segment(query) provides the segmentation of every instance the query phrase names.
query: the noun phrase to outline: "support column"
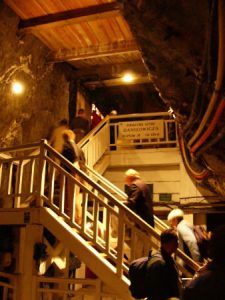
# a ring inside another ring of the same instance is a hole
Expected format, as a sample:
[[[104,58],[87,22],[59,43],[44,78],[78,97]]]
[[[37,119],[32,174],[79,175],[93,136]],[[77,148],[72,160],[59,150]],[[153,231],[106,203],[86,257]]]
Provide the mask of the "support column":
[[[20,233],[20,244],[18,262],[18,270],[19,276],[18,280],[17,299],[30,300],[35,300],[36,290],[33,279],[33,275],[37,275],[38,271],[36,268],[35,261],[33,258],[34,252],[34,247],[35,243],[42,242],[43,230],[43,226],[39,225],[27,225],[26,227],[22,227]]]
[[[72,125],[72,121],[74,118],[76,114],[77,95],[78,87],[78,82],[75,80],[71,79],[69,87],[69,94],[68,109],[69,119],[69,123],[70,127]]]

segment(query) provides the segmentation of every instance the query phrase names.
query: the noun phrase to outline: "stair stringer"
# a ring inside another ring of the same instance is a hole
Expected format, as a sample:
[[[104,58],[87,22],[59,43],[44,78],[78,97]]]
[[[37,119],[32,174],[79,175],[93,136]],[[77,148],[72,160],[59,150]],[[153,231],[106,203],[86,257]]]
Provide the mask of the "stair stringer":
[[[40,208],[40,223],[48,229],[58,239],[72,252],[76,254],[78,258],[86,264],[96,275],[120,297],[125,300],[133,299],[130,294],[128,287],[130,281],[124,276],[119,276],[116,272],[116,268],[110,263],[105,259],[99,255],[100,253],[90,245],[83,238],[60,217],[56,214],[49,208]]]

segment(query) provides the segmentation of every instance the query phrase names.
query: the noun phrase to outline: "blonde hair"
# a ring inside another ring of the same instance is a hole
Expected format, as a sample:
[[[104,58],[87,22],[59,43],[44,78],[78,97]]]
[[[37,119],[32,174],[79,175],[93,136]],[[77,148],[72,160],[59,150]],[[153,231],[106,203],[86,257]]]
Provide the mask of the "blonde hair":
[[[64,140],[68,140],[66,141],[70,140],[74,140],[75,142],[75,137],[76,137],[75,133],[71,130],[69,129],[67,129],[63,131],[63,136]]]
[[[136,178],[140,178],[140,176],[139,172],[133,169],[128,169],[125,173],[125,177],[134,178],[135,179]]]
[[[173,209],[168,215],[167,220],[170,221],[177,218],[181,218],[182,219],[184,215],[184,213],[181,209],[177,208],[178,209]]]

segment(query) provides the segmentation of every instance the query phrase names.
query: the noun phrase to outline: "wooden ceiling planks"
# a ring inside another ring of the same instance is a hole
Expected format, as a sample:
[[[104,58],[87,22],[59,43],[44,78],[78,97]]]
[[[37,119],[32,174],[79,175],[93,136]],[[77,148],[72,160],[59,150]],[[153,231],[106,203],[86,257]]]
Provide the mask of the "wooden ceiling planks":
[[[142,62],[142,58],[138,46],[134,40],[132,33],[128,24],[122,16],[122,6],[115,1],[109,0],[57,0],[31,0],[27,1],[21,0],[5,0],[6,4],[12,8],[21,18],[20,27],[20,32],[35,34],[39,39],[43,41],[52,52],[49,56],[51,62],[60,62],[67,61],[78,69],[83,68],[106,65],[114,65],[127,63]]]
[[[120,29],[121,28],[123,29],[124,39],[128,39],[128,40],[132,38],[133,38],[133,34],[132,33],[129,25],[122,16],[117,16],[119,17],[115,17],[115,21],[118,25]]]
[[[15,11],[20,13],[26,20],[21,22],[20,27],[24,30],[30,32],[34,30],[35,35],[43,40],[53,50],[64,48],[69,49],[86,48],[91,46],[104,45],[133,38],[128,26],[124,26],[123,17],[114,18],[104,15],[99,19],[100,14],[116,12],[118,8],[116,1],[100,1],[94,0],[86,1],[80,1],[70,0],[67,5],[66,2],[58,1],[36,0],[23,1],[19,0],[6,0],[7,4],[12,7]],[[87,22],[80,22],[79,16],[86,18],[93,18],[93,14],[95,19]],[[40,15],[45,16],[42,18],[32,18]],[[38,34],[36,31],[38,27],[42,31]],[[79,24],[73,24],[73,22],[77,22]],[[71,9],[75,9],[75,11],[71,11]],[[71,21],[71,25],[67,23]],[[97,20],[95,14],[97,14]]]
[[[100,40],[98,36],[95,33],[91,22],[86,22],[81,25],[83,26],[86,33],[89,37],[89,38],[91,41],[92,45],[96,46],[100,44]]]
[[[22,1],[8,0],[4,0],[4,1],[18,16],[22,19],[27,19],[35,17],[35,12],[32,7],[28,1]]]
[[[99,6],[94,6],[71,10],[63,11],[56,13],[49,14],[25,20],[21,20],[19,26],[20,30],[26,33],[33,32],[41,30],[46,30],[53,27],[60,27],[66,25],[78,24],[84,22],[95,20],[108,19],[106,18],[114,17],[120,14],[121,5],[113,3],[109,4],[103,4]]]

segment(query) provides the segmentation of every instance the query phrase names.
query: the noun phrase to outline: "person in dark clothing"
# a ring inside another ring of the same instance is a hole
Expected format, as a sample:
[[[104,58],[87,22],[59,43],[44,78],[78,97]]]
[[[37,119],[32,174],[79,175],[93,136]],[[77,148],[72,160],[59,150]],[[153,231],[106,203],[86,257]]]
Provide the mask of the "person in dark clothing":
[[[159,300],[180,299],[181,286],[181,281],[176,264],[172,256],[173,253],[175,253],[178,247],[178,237],[176,231],[173,229],[167,229],[162,232],[160,238],[161,246],[159,251],[154,255],[149,267],[147,275],[147,279],[149,283],[149,288],[148,295],[147,299],[152,300]]]
[[[81,107],[78,111],[78,115],[72,120],[71,124],[71,128],[74,132],[76,135],[76,142],[79,142],[90,130],[90,122],[85,115],[85,110],[82,108]]]
[[[225,225],[222,225],[215,230],[212,234],[210,242],[210,255],[212,260],[200,269],[192,280],[188,283],[183,292],[182,300],[225,300]]]
[[[75,142],[75,135],[73,131],[69,129],[63,132],[63,136],[64,142],[62,151],[62,155],[68,160],[76,167],[86,173],[85,158],[84,154],[82,150]],[[75,198],[76,203],[75,205],[76,209],[75,220],[78,224],[81,224],[82,216],[82,209],[81,205],[82,199],[82,195],[80,189],[80,188],[77,184],[74,191],[74,183],[68,178],[67,177],[66,184],[66,190],[65,209],[66,213],[70,213],[72,210],[74,198]],[[63,165],[62,165],[65,169],[67,171],[75,177],[79,178],[81,182],[82,181],[74,171],[69,168],[70,167],[65,164]]]
[[[86,172],[86,167],[85,165],[86,161],[85,156],[83,151],[75,142],[75,135],[73,131],[69,129],[68,130],[64,130],[63,135],[64,142],[62,151],[62,155],[72,163],[79,167],[83,172]]]
[[[153,205],[153,201],[151,195],[150,190],[147,184],[140,178],[140,173],[133,169],[130,169],[125,172],[125,182],[128,187],[127,191],[127,195],[128,195],[127,201],[124,202],[127,206],[137,214],[150,225],[154,227]]]
[[[90,129],[90,123],[86,116],[85,115],[85,110],[82,108],[81,107],[78,111],[78,115],[72,120],[71,126],[72,130],[77,129],[78,129],[78,128],[83,130],[86,135]]]

